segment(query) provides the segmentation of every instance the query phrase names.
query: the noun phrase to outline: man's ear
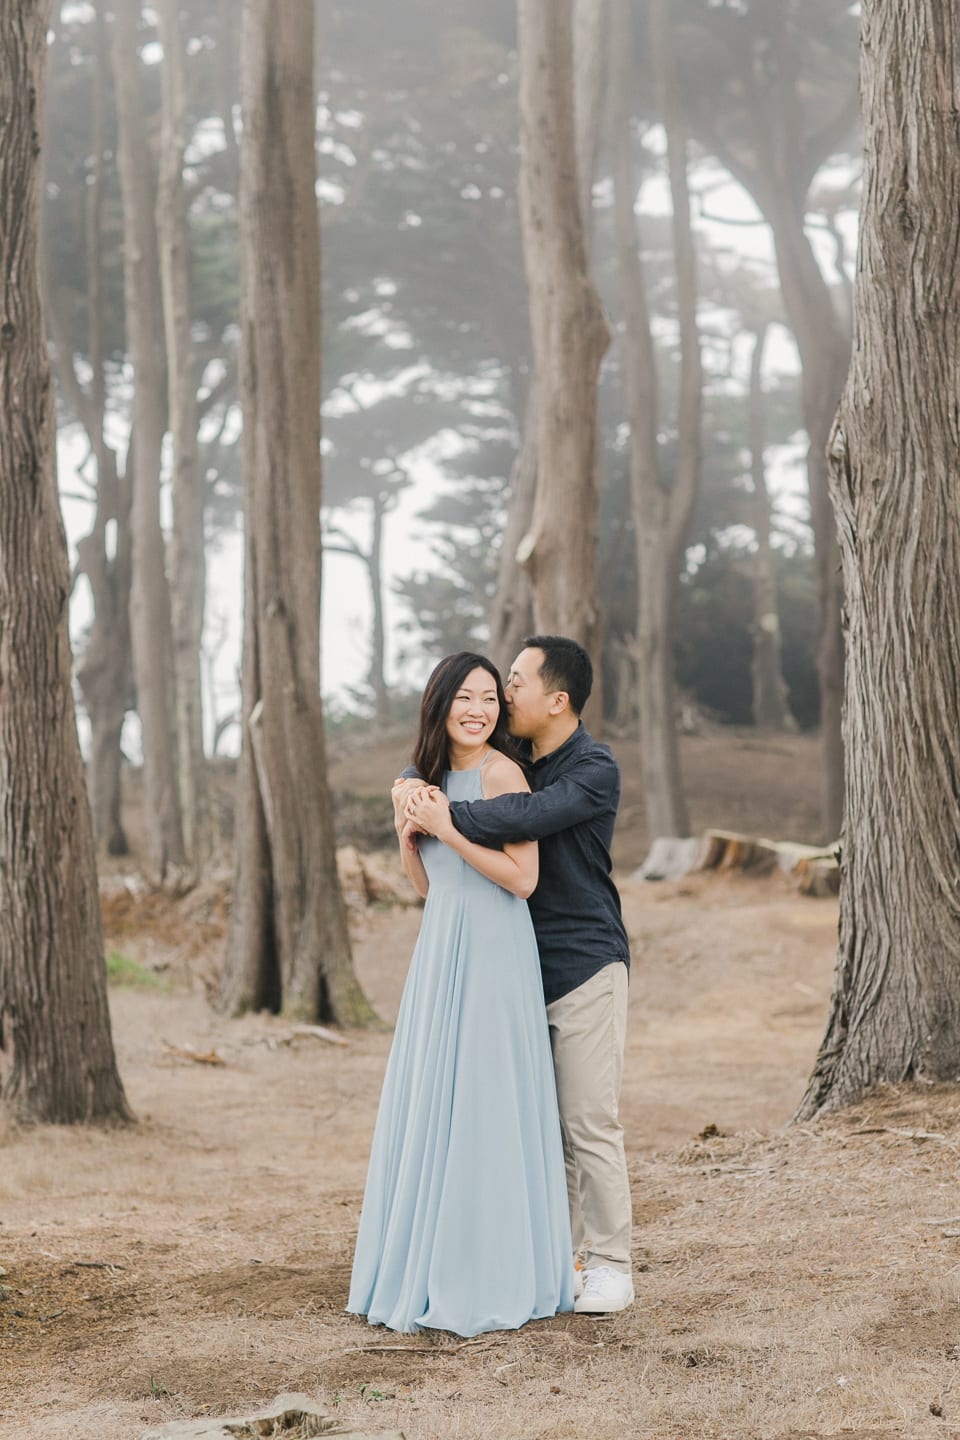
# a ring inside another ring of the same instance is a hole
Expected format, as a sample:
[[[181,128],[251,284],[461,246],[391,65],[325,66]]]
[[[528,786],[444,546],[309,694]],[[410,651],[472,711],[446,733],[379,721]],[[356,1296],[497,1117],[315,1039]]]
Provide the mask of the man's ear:
[[[556,692],[551,702],[550,711],[552,715],[559,716],[569,709],[570,702],[568,692]]]

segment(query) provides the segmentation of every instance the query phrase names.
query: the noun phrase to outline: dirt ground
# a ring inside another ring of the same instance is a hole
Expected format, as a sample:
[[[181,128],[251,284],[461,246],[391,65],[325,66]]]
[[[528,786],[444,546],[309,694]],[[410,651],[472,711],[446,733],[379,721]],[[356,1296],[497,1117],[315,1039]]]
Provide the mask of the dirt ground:
[[[960,1091],[948,1087],[889,1090],[818,1126],[790,1126],[823,1030],[836,946],[836,901],[801,898],[781,876],[701,875],[668,886],[628,878],[646,847],[631,758],[618,746],[626,781],[617,861],[635,959],[623,1109],[635,1211],[637,1304],[612,1318],[566,1316],[464,1343],[449,1335],[395,1336],[343,1314],[362,1185],[390,1032],[360,1034],[337,1046],[264,1015],[229,1022],[210,1008],[227,916],[223,883],[212,883],[175,902],[119,874],[106,878],[104,908],[116,979],[110,996],[120,1067],[138,1124],[122,1130],[0,1128],[0,1438],[9,1440],[130,1440],[172,1419],[251,1411],[285,1390],[306,1390],[348,1429],[401,1430],[409,1440],[689,1440],[960,1439]],[[816,742],[808,736],[772,741],[729,733],[686,740],[683,760],[697,828],[712,825],[795,839],[816,839]],[[355,958],[363,985],[387,1021],[394,1016],[419,919],[418,909],[371,907],[353,915]],[[334,782],[358,815],[378,825],[384,787],[404,752],[390,741],[373,753],[346,747],[336,758]]]
[[[637,1305],[610,1319],[568,1316],[464,1343],[449,1335],[395,1336],[342,1314],[364,1174],[389,1034],[362,1034],[337,1047],[264,1016],[226,1022],[208,1007],[201,977],[210,955],[178,953],[155,987],[111,988],[119,1062],[138,1123],[127,1130],[11,1130],[0,1134],[0,1436],[25,1440],[126,1440],[170,1419],[254,1409],[282,1390],[306,1390],[345,1424],[419,1437],[506,1440],[652,1439],[817,1440],[821,1437],[960,1436],[960,1195],[960,1095],[950,1088],[892,1091],[817,1127],[786,1127],[816,1052],[832,973],[836,902],[801,898],[779,877],[761,880],[732,875],[662,885],[622,882],[635,959],[624,1109],[636,1220]],[[356,961],[364,984],[386,1018],[395,1013],[419,912],[373,909],[355,920]],[[167,963],[158,941],[127,933],[123,953],[155,966]],[[174,1052],[193,1049],[225,1062],[204,1065]]]

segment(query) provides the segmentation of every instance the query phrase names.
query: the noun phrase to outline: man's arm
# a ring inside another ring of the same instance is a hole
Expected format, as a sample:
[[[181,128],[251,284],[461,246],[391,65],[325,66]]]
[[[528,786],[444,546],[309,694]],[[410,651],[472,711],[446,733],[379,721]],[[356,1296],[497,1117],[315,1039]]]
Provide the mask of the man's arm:
[[[456,827],[466,839],[481,845],[496,846],[511,842],[538,840],[609,812],[618,797],[620,784],[619,769],[612,756],[601,755],[590,757],[541,791],[530,794],[520,793],[504,795],[490,800],[452,802],[450,812]]]

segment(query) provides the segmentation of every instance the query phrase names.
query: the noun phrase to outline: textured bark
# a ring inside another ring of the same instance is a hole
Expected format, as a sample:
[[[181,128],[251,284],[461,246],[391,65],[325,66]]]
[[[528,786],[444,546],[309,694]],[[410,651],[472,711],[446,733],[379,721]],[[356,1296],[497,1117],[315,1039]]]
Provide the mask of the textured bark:
[[[241,240],[241,388],[244,417],[245,602],[243,660],[243,745],[240,768],[232,918],[222,1000],[231,1009],[269,1004],[288,1013],[347,1023],[368,1023],[375,1019],[353,973],[345,910],[338,880],[319,682],[318,623],[321,579],[320,356],[320,255],[314,175],[313,0],[292,0],[279,9],[262,0],[244,0],[242,35]]]
[[[4,118],[0,155],[0,1095],[22,1119],[63,1123],[128,1115],[110,1034],[92,826],[75,723],[68,630],[69,567],[56,490],[54,405],[39,294],[37,237],[41,126],[50,4],[0,0],[0,113]]]
[[[141,721],[150,860],[161,880],[170,865],[183,865],[184,857],[174,738],[174,682],[170,600],[159,511],[161,451],[166,425],[166,385],[152,181],[153,168],[146,138],[138,78],[140,69],[136,32],[140,11],[139,0],[115,0],[112,49],[118,124],[118,157],[124,212],[124,294],[129,353],[134,375],[133,422],[136,444],[132,464],[128,461],[131,484],[132,567],[130,619],[138,713]]]
[[[686,173],[686,136],[673,99],[671,26],[665,8],[657,2],[651,7],[651,31],[659,89],[659,105],[667,133],[681,357],[675,474],[669,489],[661,477],[658,440],[660,420],[655,355],[634,211],[637,184],[630,137],[631,96],[634,79],[633,40],[627,0],[615,0],[611,29],[611,103],[615,132],[614,188],[616,249],[624,327],[623,342],[624,391],[630,434],[630,466],[637,549],[638,593],[637,647],[642,781],[650,837],[688,835],[689,823],[682,787],[674,711],[673,652],[674,596],[699,483],[701,387],[695,264]]]
[[[764,421],[763,360],[767,330],[765,324],[756,334],[752,358],[750,382],[750,437],[752,492],[751,516],[756,544],[753,567],[753,644],[752,677],[754,723],[761,729],[776,732],[790,728],[791,722],[781,664],[781,633],[776,581],[770,537],[770,505],[765,472],[765,425]]]
[[[854,1101],[870,1086],[916,1078],[955,1081],[960,1069],[960,762],[960,486],[960,429],[955,393],[960,355],[960,297],[952,258],[960,242],[960,2],[948,0],[865,0],[862,8],[861,91],[866,134],[861,239],[856,286],[853,358],[830,446],[832,494],[838,520],[847,610],[846,811],[842,864],[840,939],[830,1020],[800,1113],[803,1118]]]
[[[196,365],[192,338],[189,295],[190,245],[183,168],[187,126],[183,41],[180,29],[179,0],[160,0],[157,10],[162,46],[163,115],[157,208],[157,224],[167,364],[169,419],[173,453],[172,506],[173,513],[172,616],[177,770],[185,849],[194,868],[201,868],[210,851],[210,832],[205,777],[201,668],[201,644],[204,612],[205,568],[203,492],[197,450]]]
[[[521,156],[520,201],[525,266],[529,293],[538,418],[537,443],[538,473],[532,525],[519,551],[532,585],[535,629],[563,633],[577,640],[599,661],[600,631],[596,584],[597,493],[596,474],[596,389],[599,366],[609,342],[609,329],[589,274],[577,182],[573,89],[571,0],[545,6],[537,0],[519,0]]]

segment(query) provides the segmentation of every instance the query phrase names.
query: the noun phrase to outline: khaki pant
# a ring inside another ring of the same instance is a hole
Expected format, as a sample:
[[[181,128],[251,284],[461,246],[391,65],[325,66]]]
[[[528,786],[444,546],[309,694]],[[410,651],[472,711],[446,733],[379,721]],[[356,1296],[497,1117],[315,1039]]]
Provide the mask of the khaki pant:
[[[628,976],[625,963],[611,962],[581,986],[547,1006],[566,1165],[574,1252],[587,1268],[602,1264],[629,1273],[632,1211],[621,1124],[618,1115],[626,1031]]]

